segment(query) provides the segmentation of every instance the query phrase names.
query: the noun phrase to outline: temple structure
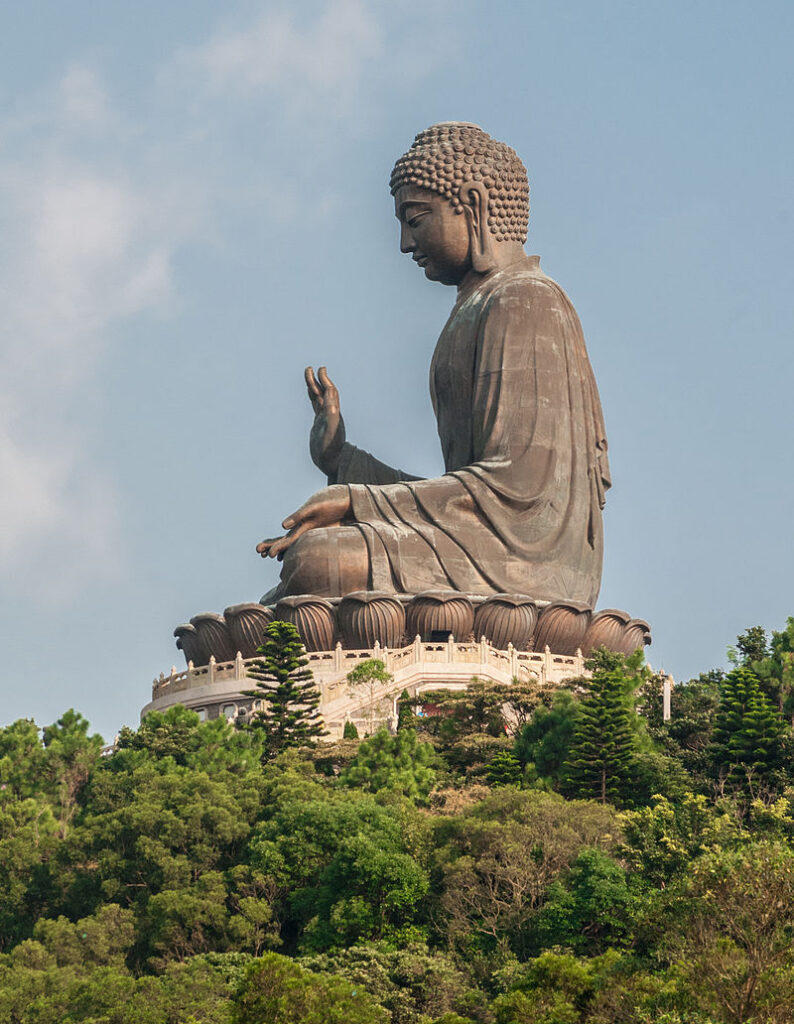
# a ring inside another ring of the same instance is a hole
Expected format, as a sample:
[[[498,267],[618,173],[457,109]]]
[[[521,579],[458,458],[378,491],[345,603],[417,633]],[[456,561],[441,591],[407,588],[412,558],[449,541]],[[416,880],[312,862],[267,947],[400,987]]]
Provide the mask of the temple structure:
[[[430,388],[445,465],[444,475],[426,480],[392,467],[348,441],[338,389],[324,367],[306,369],[305,381],[315,416],[309,444],[312,459],[326,477],[326,485],[282,521],[283,534],[260,542],[258,553],[282,561],[281,581],[259,601],[196,616],[174,631],[189,668],[156,679],[149,710],[180,702],[209,714],[250,714],[246,667],[271,620],[292,621],[300,631],[322,693],[321,711],[332,734],[347,721],[374,717],[346,687],[346,674],[364,657],[381,657],[394,679],[377,696],[379,721],[392,718],[397,694],[465,684],[472,676],[502,682],[532,676],[545,684],[583,675],[586,654],[601,646],[627,654],[650,642],[649,624],[617,609],[596,610],[603,560],[602,512],[611,482],[601,404],[578,317],[565,292],[524,249],[529,218],[528,174],[515,151],[470,123],[448,122],[425,129],[396,163],[390,181],[402,252],[412,257],[427,279],[456,288],[456,301],[431,358]]]
[[[627,654],[650,641],[648,624],[612,608],[594,614],[574,602],[555,602],[538,609],[530,599],[503,595],[473,603],[468,597],[443,592],[421,595],[405,604],[391,595],[361,591],[335,604],[320,598],[285,599],[273,611],[257,603],[229,607],[223,616],[206,612],[177,629],[178,641],[188,662],[187,670],[172,669],[153,681],[152,698],[141,713],[183,703],[206,717],[246,718],[255,708],[247,671],[267,622],[274,618],[294,622],[307,644],[309,663],[321,693],[320,710],[331,738],[340,737],[346,721],[352,721],[363,735],[374,725],[396,723],[397,699],[405,690],[420,702],[423,692],[445,688],[464,689],[472,678],[507,685],[516,680],[551,685],[586,676],[585,656],[601,645]],[[365,694],[347,685],[347,674],[363,660],[381,658],[392,680]]]

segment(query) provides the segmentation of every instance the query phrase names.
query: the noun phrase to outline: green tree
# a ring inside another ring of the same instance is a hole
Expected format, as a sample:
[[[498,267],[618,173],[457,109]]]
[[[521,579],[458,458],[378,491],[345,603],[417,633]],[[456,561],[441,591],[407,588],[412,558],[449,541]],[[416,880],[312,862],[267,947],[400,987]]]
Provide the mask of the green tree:
[[[522,766],[515,754],[511,751],[501,751],[496,753],[487,766],[486,773],[486,779],[491,786],[519,785],[522,779]]]
[[[136,977],[126,968],[115,950],[106,955],[92,945],[97,937],[97,928],[87,919],[69,927],[80,929],[73,946],[75,956],[71,956],[64,919],[57,923],[54,948],[49,936],[20,945],[10,956],[0,958],[0,1019],[11,1024],[192,1024],[230,1024],[233,994],[250,959],[239,954],[198,956],[181,963],[169,965],[161,975]]]
[[[783,631],[772,631],[766,656],[752,662],[751,666],[758,676],[762,689],[779,710],[787,715],[792,725],[794,725],[794,617],[789,617]]]
[[[498,789],[464,813],[439,826],[439,847],[436,852],[437,871],[442,879],[441,905],[447,941],[468,955],[499,950],[506,944],[520,955],[528,949],[530,923],[544,901],[549,885],[567,869],[585,847],[612,850],[617,826],[614,809],[589,801],[567,801],[556,794],[507,787]]]
[[[216,773],[231,772],[237,776],[247,773],[257,764],[262,753],[262,736],[258,730],[238,729],[223,716],[203,722],[195,712],[181,705],[176,705],[162,712],[149,711],[136,731],[125,726],[120,732],[113,756],[104,760],[104,765],[115,772],[126,773],[145,763],[160,765],[163,770],[169,770],[166,761],[178,766]]]
[[[352,721],[349,720],[345,722],[343,732],[343,740],[357,740],[359,736],[357,728]]]
[[[270,879],[250,867],[239,865],[227,873],[208,871],[200,875],[192,884],[163,890],[151,896],[147,903],[141,933],[151,954],[150,963],[160,970],[174,959],[181,960],[200,953],[222,952],[245,950],[257,954],[279,945],[277,924],[274,919],[273,900],[274,888]]]
[[[424,943],[412,942],[408,945],[400,944],[396,949],[383,943],[351,946],[301,958],[301,965],[315,972],[337,975],[356,985],[361,985],[379,1003],[390,1012],[392,1024],[426,1024],[431,1018],[435,1021],[444,1014],[465,1011],[472,1000],[482,1005],[485,996],[472,990],[464,971],[450,955],[439,950],[432,950]]]
[[[721,850],[701,858],[691,864],[678,902],[671,917],[669,931],[670,955],[674,958],[683,981],[703,1012],[714,1014],[715,1019],[732,1024],[745,1024],[750,1021],[784,1024],[794,1018],[794,949],[790,940],[794,929],[794,852],[783,844],[762,842],[732,850]]]
[[[307,970],[288,958],[271,952],[252,962],[248,968],[234,1002],[233,1024],[390,1024],[390,1014],[376,1003],[362,987],[335,976],[318,974]]]
[[[505,734],[504,705],[509,687],[481,680],[474,677],[464,690],[449,690],[427,691],[422,694],[422,702],[434,708],[434,714],[422,718],[422,727],[429,732],[436,733],[449,744],[462,736],[486,733],[495,736]]]
[[[545,901],[532,925],[533,938],[539,949],[561,946],[572,948],[575,952],[596,955],[605,952],[607,948],[625,946],[632,936],[633,918],[638,906],[638,897],[631,891],[625,869],[610,856],[598,849],[585,849],[579,854],[563,877],[552,882],[547,892]]]
[[[45,751],[35,722],[30,719],[20,719],[7,726],[0,729],[0,803],[7,803],[9,800],[43,796],[42,778],[46,761]]]
[[[720,702],[714,726],[710,751],[713,770],[719,784],[746,789],[754,796],[760,788],[770,786],[781,764],[783,753],[782,739],[783,723],[780,715],[762,692],[757,675],[747,666],[738,666],[725,677],[720,688]]]
[[[649,806],[624,812],[619,816],[623,836],[618,848],[621,859],[629,868],[633,877],[656,889],[663,889],[677,879],[685,876],[691,862],[700,856],[739,844],[749,838],[747,832],[743,830],[731,808],[716,807],[702,794],[687,793],[674,802],[660,795],[654,796]]]
[[[559,788],[563,766],[568,759],[580,706],[570,691],[562,690],[555,693],[550,707],[540,706],[530,720],[516,736],[514,750],[519,761],[532,769],[533,774],[548,781],[555,789]]]
[[[0,802],[0,950],[5,950],[30,935],[36,919],[47,904],[49,865],[58,851],[58,825],[49,802],[44,799],[30,797],[26,799]]]
[[[65,836],[76,811],[81,791],[98,765],[104,741],[99,734],[88,735],[89,721],[70,708],[57,722],[43,729],[43,740],[45,751],[45,770],[53,786],[61,836]]]
[[[737,637],[735,660],[741,665],[752,667],[753,663],[766,657],[768,652],[768,641],[765,629],[759,625],[749,628]]]
[[[111,900],[136,912],[136,941],[129,960],[138,969],[206,950],[241,950],[254,953],[267,947],[276,928],[271,883],[244,864],[245,845],[260,811],[265,782],[259,760],[260,747],[248,733],[240,733],[224,720],[202,724],[194,714],[184,730],[184,716],[174,709],[174,721],[188,741],[182,764],[158,745],[169,723],[156,720],[154,749],[147,744],[137,745],[128,735],[126,745],[102,760],[83,792],[80,810],[71,829],[48,866],[47,881],[53,892],[49,902],[57,911],[77,918]],[[152,730],[142,727],[146,737],[152,738]]]
[[[350,694],[357,696],[362,689],[367,695],[367,707],[368,735],[372,735],[375,730],[375,722],[378,716],[378,710],[375,692],[378,687],[387,684],[392,680],[392,676],[387,670],[383,661],[376,658],[364,660],[346,675]]]
[[[417,724],[417,717],[415,713],[414,706],[416,703],[416,698],[412,698],[404,688],[401,694],[398,703],[398,710],[397,731],[401,731],[405,729],[415,729]]]
[[[162,712],[151,711],[145,716],[137,730],[126,726],[120,731],[117,742],[117,750],[126,749],[144,751],[151,757],[158,758],[171,757],[177,765],[186,765],[192,761],[192,757],[203,745],[205,739],[198,727],[200,723],[199,716],[193,711],[181,705],[176,705]]]
[[[343,785],[375,792],[382,790],[393,790],[421,803],[426,800],[436,781],[436,773],[433,767],[436,759],[432,745],[419,740],[415,730],[402,730],[392,736],[383,728],[360,744],[356,756],[339,778]]]
[[[383,801],[367,793],[324,785],[294,765],[282,771],[278,762],[269,767],[263,819],[257,826],[249,844],[250,865],[275,881],[281,896],[277,911],[288,948],[299,946],[319,951],[340,945],[402,934],[420,920],[430,880],[426,869],[429,819],[403,799]]]
[[[589,682],[587,696],[581,702],[569,753],[563,769],[564,789],[573,795],[617,802],[628,795],[637,775],[637,755],[639,751],[636,729],[633,720],[636,716],[631,705],[632,679],[617,666],[606,668],[596,667]]]
[[[269,760],[287,747],[312,745],[326,732],[317,710],[320,700],[320,693],[314,683],[300,636],[293,624],[273,620],[266,628],[263,642],[257,650],[261,656],[248,669],[248,676],[256,680],[257,689],[245,692],[248,696],[258,697],[265,707],[252,715],[251,726],[262,731],[265,739],[263,758]]]
[[[709,752],[713,728],[719,702],[720,686],[725,674],[720,670],[712,670],[673,688],[671,696],[671,718],[656,730],[652,730],[652,734],[668,754],[679,762],[687,772],[697,788],[705,791],[710,789],[710,772],[711,764]]]

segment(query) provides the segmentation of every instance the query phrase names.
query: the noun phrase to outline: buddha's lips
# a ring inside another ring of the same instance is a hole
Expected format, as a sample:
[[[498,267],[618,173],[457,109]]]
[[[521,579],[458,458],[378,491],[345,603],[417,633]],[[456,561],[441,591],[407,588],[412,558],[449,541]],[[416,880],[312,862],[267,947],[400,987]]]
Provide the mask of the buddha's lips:
[[[413,258],[416,263],[421,267],[424,267],[428,261],[428,257],[421,255],[414,255]]]

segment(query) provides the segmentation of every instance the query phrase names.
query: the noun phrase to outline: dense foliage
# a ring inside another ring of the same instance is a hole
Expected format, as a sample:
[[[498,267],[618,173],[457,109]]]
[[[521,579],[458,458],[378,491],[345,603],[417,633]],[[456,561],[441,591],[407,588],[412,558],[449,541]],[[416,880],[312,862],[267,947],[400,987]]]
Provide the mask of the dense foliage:
[[[792,725],[794,619],[770,638],[757,626],[739,637],[729,673],[711,672],[673,690],[672,721],[662,722],[660,682],[636,656],[626,659],[602,651],[592,660],[593,677],[552,692],[527,685],[508,690],[475,681],[466,691],[429,695],[419,707],[404,693],[397,731],[358,738],[353,728],[336,744],[305,745],[291,690],[279,733],[258,722],[235,727],[224,719],[204,722],[184,707],[149,715],[137,730],[124,729],[111,753],[73,710],[43,730],[25,719],[0,729],[0,1020],[12,1024],[522,1024],[782,1024],[794,1019],[794,782]],[[268,688],[302,686],[300,652],[292,650]]]

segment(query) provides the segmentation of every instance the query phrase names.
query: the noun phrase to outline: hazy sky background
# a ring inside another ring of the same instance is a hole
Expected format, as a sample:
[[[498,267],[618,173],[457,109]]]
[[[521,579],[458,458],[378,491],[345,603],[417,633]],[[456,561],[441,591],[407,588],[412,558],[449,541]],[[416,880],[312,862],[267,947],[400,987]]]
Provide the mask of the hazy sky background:
[[[276,581],[276,566],[255,556],[254,546],[323,482],[306,449],[311,416],[301,377],[304,365],[326,363],[340,389],[350,439],[415,474],[436,475],[443,467],[426,384],[431,352],[455,296],[401,256],[387,181],[393,161],[424,126],[444,119],[472,120],[515,147],[529,168],[532,208],[528,248],[569,293],[580,315],[604,404],[614,485],[607,500],[605,573],[599,605],[621,607],[652,622],[651,662],[683,678],[724,663],[726,646],[749,624],[780,628],[794,609],[792,386],[794,323],[792,69],[794,6],[789,2],[370,2],[35,2],[2,5],[0,34],[0,623],[3,723],[27,715],[44,725],[74,705],[107,737],[136,718],[156,674],[181,661],[170,632],[193,614],[257,598]]]

